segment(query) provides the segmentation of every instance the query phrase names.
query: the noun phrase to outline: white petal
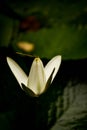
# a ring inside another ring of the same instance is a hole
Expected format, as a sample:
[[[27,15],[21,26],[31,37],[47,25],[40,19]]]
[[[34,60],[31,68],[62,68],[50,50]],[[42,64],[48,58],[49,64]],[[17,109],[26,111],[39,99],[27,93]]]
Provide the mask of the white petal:
[[[7,62],[10,68],[18,82],[21,87],[22,87],[21,83],[25,84],[26,86],[27,84],[28,77],[27,76],[20,66],[12,59],[8,57],[7,58]]]
[[[37,95],[41,94],[44,90],[45,89],[46,81],[46,77],[44,71],[44,67],[42,62],[39,58],[35,58],[32,64],[29,75],[28,84],[27,86]]]
[[[50,82],[52,82],[57,73],[61,63],[61,56],[59,55],[60,56],[55,56],[55,57],[51,59],[45,67],[46,81],[46,83],[51,74],[53,70],[54,69],[55,69],[53,74],[52,81]]]

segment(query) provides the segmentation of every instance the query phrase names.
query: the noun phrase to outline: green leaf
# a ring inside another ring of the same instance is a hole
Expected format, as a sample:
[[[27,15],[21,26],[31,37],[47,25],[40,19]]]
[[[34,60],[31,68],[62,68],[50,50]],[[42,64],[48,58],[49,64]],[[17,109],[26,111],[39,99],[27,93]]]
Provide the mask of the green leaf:
[[[64,91],[62,95],[58,97],[58,99],[56,103],[57,107],[57,120],[52,129],[50,130],[58,130],[56,129],[65,130],[75,130],[75,128],[78,128],[78,130],[82,130],[84,129],[85,125],[85,123],[87,120],[87,86],[84,84],[77,84],[76,86],[72,86],[71,82],[69,82],[64,90]],[[83,129],[82,128],[83,126]]]

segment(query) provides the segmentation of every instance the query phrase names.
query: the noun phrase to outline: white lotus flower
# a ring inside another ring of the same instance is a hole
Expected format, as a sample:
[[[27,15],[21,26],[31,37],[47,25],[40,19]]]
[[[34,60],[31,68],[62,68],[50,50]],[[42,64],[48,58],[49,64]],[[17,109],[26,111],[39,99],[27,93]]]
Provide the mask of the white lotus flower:
[[[30,73],[29,71],[29,76],[27,76],[25,72],[22,69],[14,60],[9,57],[7,57],[7,62],[10,68],[18,82],[21,88],[26,92],[32,96],[38,96],[44,92],[49,87],[57,73],[58,70],[60,66],[61,60],[61,56],[59,55],[60,56],[56,56],[50,60],[46,66],[44,68],[42,61],[41,62],[40,58],[35,58],[31,66]]]

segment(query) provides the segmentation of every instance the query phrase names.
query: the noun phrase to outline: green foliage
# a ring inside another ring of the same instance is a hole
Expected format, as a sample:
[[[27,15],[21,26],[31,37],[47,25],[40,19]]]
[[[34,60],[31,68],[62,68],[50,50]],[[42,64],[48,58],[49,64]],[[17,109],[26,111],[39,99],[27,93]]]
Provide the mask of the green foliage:
[[[12,34],[12,30],[13,22],[11,18],[10,20],[10,18],[0,14],[0,46],[5,46],[6,48],[9,44]]]
[[[24,33],[21,37],[21,40],[25,41],[26,40],[30,42],[35,44],[35,49],[33,53],[36,55],[39,55],[41,57],[52,58],[54,56],[59,54],[63,56],[64,59],[77,59],[86,58],[87,56],[87,52],[86,50],[87,46],[86,44],[87,38],[86,36],[87,32],[86,28],[85,28],[81,26],[82,27],[81,29],[77,28],[74,27],[74,26],[60,25],[62,26],[58,26],[48,29],[44,28],[37,32],[32,32],[25,34]]]

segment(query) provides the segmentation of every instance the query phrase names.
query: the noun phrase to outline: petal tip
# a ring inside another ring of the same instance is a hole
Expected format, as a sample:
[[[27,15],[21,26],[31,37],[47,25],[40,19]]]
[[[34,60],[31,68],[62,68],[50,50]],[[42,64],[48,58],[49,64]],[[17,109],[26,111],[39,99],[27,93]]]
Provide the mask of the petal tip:
[[[7,63],[9,63],[12,59],[10,57],[6,57]]]
[[[10,58],[8,57],[6,57],[7,62]]]
[[[62,56],[60,55],[58,55],[54,58],[56,58],[56,61],[57,59],[60,64],[61,64],[62,58]]]
[[[57,55],[56,57],[61,60],[62,58],[62,56],[61,55]]]

